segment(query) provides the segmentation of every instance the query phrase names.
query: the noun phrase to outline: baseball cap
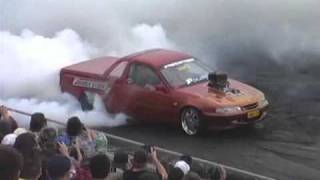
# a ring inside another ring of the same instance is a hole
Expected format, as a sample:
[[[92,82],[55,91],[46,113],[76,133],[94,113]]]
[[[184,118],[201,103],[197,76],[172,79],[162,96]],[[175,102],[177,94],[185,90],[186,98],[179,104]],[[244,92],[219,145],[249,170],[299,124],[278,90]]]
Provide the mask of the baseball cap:
[[[190,167],[185,161],[179,160],[181,161],[177,161],[174,166],[175,167],[176,167],[182,170],[184,174],[187,174],[189,172],[190,168]]]
[[[12,133],[13,134],[8,134],[5,136],[4,137],[1,142],[1,144],[6,145],[14,145],[15,141],[17,137],[17,135]]]

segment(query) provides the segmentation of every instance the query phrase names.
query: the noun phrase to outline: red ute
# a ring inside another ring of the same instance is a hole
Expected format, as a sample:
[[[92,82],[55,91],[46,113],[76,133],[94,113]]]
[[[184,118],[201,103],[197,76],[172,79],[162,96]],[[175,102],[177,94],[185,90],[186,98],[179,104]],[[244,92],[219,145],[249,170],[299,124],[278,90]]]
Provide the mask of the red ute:
[[[96,94],[101,96],[107,110],[112,113],[118,113],[122,112],[133,118],[146,122],[161,122],[173,124],[182,128],[186,134],[191,135],[198,134],[207,129],[224,129],[251,125],[265,118],[268,102],[262,92],[250,86],[228,78],[226,74],[216,73],[211,73],[210,69],[200,61],[193,57],[187,54],[170,50],[154,49],[119,58],[111,57],[103,57],[83,62],[63,68],[60,73],[60,83],[62,91],[70,93],[78,99],[83,110],[89,110],[93,108],[92,97]]]

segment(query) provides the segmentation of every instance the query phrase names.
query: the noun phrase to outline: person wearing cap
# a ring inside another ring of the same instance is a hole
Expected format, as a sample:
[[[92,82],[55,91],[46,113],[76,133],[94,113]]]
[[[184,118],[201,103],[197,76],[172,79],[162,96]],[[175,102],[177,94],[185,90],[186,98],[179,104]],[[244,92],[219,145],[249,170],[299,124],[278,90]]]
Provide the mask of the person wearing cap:
[[[21,134],[29,132],[28,131],[28,130],[24,128],[17,128],[13,133],[17,135],[18,136]]]
[[[13,146],[17,137],[17,135],[12,133],[10,134],[8,134],[2,139],[1,144],[6,145]]]
[[[190,167],[189,164],[182,160],[180,160],[176,162],[174,166],[175,167],[180,169],[185,175],[190,171]]]
[[[73,174],[71,162],[69,158],[65,156],[60,155],[56,155],[49,158],[47,167],[47,171],[50,179],[53,180],[70,180]]]
[[[143,150],[139,150],[135,152],[133,157],[132,164],[132,168],[124,172],[123,176],[123,180],[140,180],[141,176],[143,176],[147,173],[153,173],[159,177],[159,179],[164,180],[166,180],[168,176],[166,170],[158,159],[156,151],[154,147],[151,147],[150,150],[147,155],[147,152]],[[148,154],[151,158],[151,161],[152,163],[156,168],[157,173],[151,171],[146,168],[147,164]]]
[[[189,155],[184,154],[184,156],[183,154],[180,158],[180,160],[185,161],[191,168],[192,162],[192,157]]]

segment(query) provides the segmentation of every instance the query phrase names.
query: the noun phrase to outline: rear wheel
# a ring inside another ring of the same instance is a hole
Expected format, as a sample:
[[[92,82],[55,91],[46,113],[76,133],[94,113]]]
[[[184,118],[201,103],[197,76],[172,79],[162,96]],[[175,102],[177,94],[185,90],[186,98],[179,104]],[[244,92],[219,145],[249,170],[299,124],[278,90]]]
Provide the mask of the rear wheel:
[[[188,108],[183,109],[180,116],[180,121],[182,130],[188,135],[192,136],[201,134],[202,133],[205,131],[205,128],[203,120],[202,120],[200,111],[197,109],[192,107],[188,107]]]
[[[93,97],[88,97],[90,96],[92,96],[87,93],[82,93],[79,98],[79,102],[81,106],[81,109],[84,111],[88,111],[93,110],[94,107],[93,102]]]

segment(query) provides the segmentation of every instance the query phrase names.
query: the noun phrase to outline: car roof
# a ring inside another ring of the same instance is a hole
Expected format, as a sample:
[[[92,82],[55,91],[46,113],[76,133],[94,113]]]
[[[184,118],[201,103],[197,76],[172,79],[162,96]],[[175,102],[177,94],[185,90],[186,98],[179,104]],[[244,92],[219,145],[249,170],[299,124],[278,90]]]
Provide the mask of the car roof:
[[[148,50],[140,52],[121,58],[123,60],[125,60],[133,62],[139,62],[155,67],[161,67],[167,64],[180,60],[191,58],[193,56],[188,55],[188,54],[176,51],[163,49],[150,49],[152,50]]]

